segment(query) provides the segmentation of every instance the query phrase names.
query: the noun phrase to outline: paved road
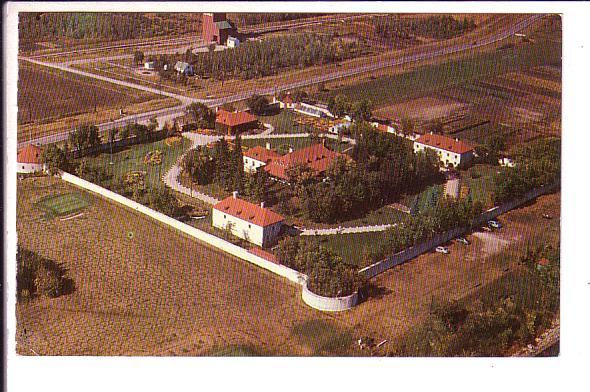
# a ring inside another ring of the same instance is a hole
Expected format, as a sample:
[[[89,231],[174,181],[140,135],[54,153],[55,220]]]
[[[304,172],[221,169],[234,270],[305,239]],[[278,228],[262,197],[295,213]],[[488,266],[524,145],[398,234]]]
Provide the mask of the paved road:
[[[252,94],[267,95],[273,94],[277,91],[292,90],[297,88],[377,70],[402,64],[420,61],[488,45],[507,38],[530,25],[545,15],[533,15],[517,23],[509,26],[503,30],[470,44],[462,44],[431,51],[405,56],[398,58],[369,64],[344,71],[338,71],[294,83],[287,83],[280,86],[246,91],[229,96],[215,99],[198,99],[115,79],[68,67],[67,65],[43,62],[32,58],[20,57],[20,59],[40,65],[57,69],[140,90],[178,99],[183,103],[176,107],[162,110],[167,117],[179,116],[183,114],[185,106],[193,102],[202,102],[211,107],[216,107],[226,103],[236,102],[249,98]],[[53,136],[41,138],[19,144],[19,148],[28,143],[45,144],[65,140],[68,132]],[[127,117],[116,122],[123,123],[146,119],[145,114]],[[111,126],[107,123],[99,125],[103,130]],[[149,113],[147,119],[155,114]]]

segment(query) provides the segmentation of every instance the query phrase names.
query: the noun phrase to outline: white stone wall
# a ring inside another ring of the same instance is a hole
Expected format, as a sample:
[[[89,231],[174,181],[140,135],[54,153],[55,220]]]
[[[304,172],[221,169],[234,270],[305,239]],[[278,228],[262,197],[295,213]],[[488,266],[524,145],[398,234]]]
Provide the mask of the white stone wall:
[[[251,263],[286,278],[290,281],[301,285],[306,280],[306,275],[282,265],[277,264],[255,255],[242,248],[220,238],[181,222],[109,190],[65,172],[62,172],[61,178],[65,181],[95,193],[112,200],[170,226],[190,236],[217,248],[231,255]]]
[[[26,163],[21,163],[17,162],[17,173],[30,173],[39,172],[44,170],[44,164]]]
[[[358,302],[358,293],[356,292],[348,296],[342,297],[326,297],[318,295],[310,291],[307,287],[307,282],[304,283],[302,289],[302,300],[308,305],[316,309],[324,311],[340,311],[347,310],[355,306]]]

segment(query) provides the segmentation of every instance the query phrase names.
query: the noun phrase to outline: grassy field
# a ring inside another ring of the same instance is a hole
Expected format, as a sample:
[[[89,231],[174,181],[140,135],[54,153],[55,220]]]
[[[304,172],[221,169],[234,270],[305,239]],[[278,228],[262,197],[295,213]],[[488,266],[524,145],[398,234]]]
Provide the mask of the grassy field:
[[[89,204],[85,197],[79,193],[67,193],[58,195],[45,197],[36,203],[38,207],[46,212],[45,219],[50,219],[57,216],[63,216],[75,213],[87,207]]]
[[[482,165],[474,165],[467,170],[462,176],[462,184],[469,186],[471,195],[474,201],[481,201],[487,207],[491,207],[492,202],[491,199],[491,193],[494,187],[494,183],[493,179],[497,172],[503,170],[503,168],[498,166]]]
[[[514,70],[559,62],[561,58],[561,42],[537,42],[535,43],[522,44],[500,50],[478,54],[472,57],[449,61],[445,63],[420,67],[398,75],[381,77],[368,80],[352,85],[317,94],[317,98],[326,101],[331,96],[342,94],[346,95],[355,100],[370,99],[376,107],[395,101],[398,101],[431,93],[441,89],[491,75],[504,73]]]
[[[271,116],[259,116],[259,120],[264,123],[270,123],[275,129],[273,133],[277,134],[292,133],[309,133],[314,129],[310,126],[306,125],[302,125],[295,123],[295,119],[300,116],[292,110],[287,110],[283,109],[279,114]]]
[[[287,137],[285,138],[276,138],[254,139],[242,139],[242,145],[247,147],[264,146],[268,143],[270,143],[272,149],[281,154],[287,154],[290,146],[295,151],[309,146],[313,144],[310,138],[306,137]],[[340,145],[336,140],[330,139],[325,139],[326,147],[334,151],[343,151],[349,148],[351,146],[346,142],[342,142]]]
[[[379,249],[380,245],[387,239],[387,232],[370,232],[368,233],[342,234],[334,235],[316,236],[320,244],[331,249],[343,258],[344,263],[353,264],[361,268],[371,264],[373,261],[367,258],[366,253],[372,250]]]
[[[161,177],[176,161],[180,155],[190,147],[190,141],[182,137],[181,142],[172,144],[172,146],[168,146],[164,140],[148,143],[129,146],[120,151],[115,152],[111,155],[108,151],[95,156],[84,157],[91,166],[104,167],[108,169],[113,175],[113,179],[121,178],[127,173],[131,171],[141,171],[146,172],[145,179],[147,185],[154,187],[163,187],[164,183],[161,181]],[[144,158],[147,153],[154,150],[158,150],[162,152],[162,161],[161,165],[149,165],[144,163]],[[109,164],[112,160],[113,164]]]

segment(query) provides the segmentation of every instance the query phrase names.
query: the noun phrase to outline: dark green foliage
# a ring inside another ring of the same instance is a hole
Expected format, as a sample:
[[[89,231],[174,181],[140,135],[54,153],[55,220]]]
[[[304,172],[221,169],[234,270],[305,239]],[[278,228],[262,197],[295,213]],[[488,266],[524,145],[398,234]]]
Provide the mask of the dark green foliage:
[[[200,128],[213,129],[215,125],[215,112],[211,109],[202,103],[198,102],[189,104],[186,109],[188,123],[193,124],[196,128]]]
[[[140,64],[144,59],[144,53],[141,51],[138,50],[134,52],[134,63],[136,64]]]
[[[113,176],[105,167],[97,166],[98,167],[90,166],[84,158],[80,163],[76,169],[76,174],[80,177],[88,181],[96,184],[100,184],[110,180]]]
[[[302,240],[294,237],[287,237],[279,243],[276,253],[279,262],[305,274],[309,277],[308,284],[308,288],[313,292],[319,295],[331,297],[344,296],[350,295],[365,284],[365,280],[363,276],[358,273],[355,266],[346,264],[342,260],[342,258],[329,249],[319,245],[317,242],[313,241]]]
[[[263,115],[265,114],[269,104],[269,100],[266,97],[254,94],[247,100],[247,104],[249,108],[251,113],[257,115]]]
[[[239,26],[245,26],[277,22],[281,22],[305,18],[321,16],[327,14],[321,13],[255,13],[250,12],[246,13],[237,13],[230,16],[231,20],[235,22]]]
[[[215,172],[215,162],[212,157],[209,150],[206,146],[197,146],[195,149],[188,151],[181,164],[184,172],[188,174],[198,185],[207,185],[213,180]]]
[[[428,17],[415,19],[400,19],[399,16],[386,16],[377,18],[375,22],[375,33],[382,38],[393,39],[407,39],[417,35],[431,38],[442,39],[448,39],[462,34],[474,28],[475,24],[471,19],[465,18],[458,20],[449,15],[436,15]]]
[[[46,164],[47,172],[51,175],[55,175],[60,170],[68,171],[70,167],[70,162],[68,150],[60,148],[53,144],[51,144],[44,149],[42,153],[42,161]]]
[[[244,181],[244,190],[247,195],[256,202],[260,202],[268,200],[269,194],[269,187],[271,186],[271,182],[269,174],[264,170],[257,170],[256,172],[247,176]]]
[[[99,146],[101,143],[101,139],[99,133],[98,127],[94,125],[82,125],[76,129],[69,134],[69,142],[77,151],[81,151]]]
[[[42,295],[52,298],[65,294],[71,293],[74,288],[73,281],[65,276],[66,271],[52,260],[46,259],[33,252],[18,245],[17,252],[17,300],[21,300],[27,298],[31,298],[38,295]]]
[[[250,41],[242,43],[239,47],[231,50],[203,53],[193,56],[193,64],[196,75],[210,75],[216,79],[225,78],[234,78],[251,79],[276,74],[279,70],[290,67],[297,67],[301,68],[316,65],[328,64],[357,56],[362,50],[356,42],[350,42],[324,35],[303,33],[266,39],[262,41]]]
[[[122,131],[122,136],[124,135],[128,136],[130,135],[134,137],[136,141],[140,143],[143,142],[148,141],[152,138],[153,134],[147,126],[142,124],[132,123],[125,126]]]
[[[522,196],[527,192],[540,186],[551,184],[560,179],[561,141],[559,138],[547,138],[545,139],[537,139],[519,148],[513,153],[516,166],[512,168],[507,168],[501,175],[497,175],[494,179],[495,185],[493,196],[495,203],[502,203]]]

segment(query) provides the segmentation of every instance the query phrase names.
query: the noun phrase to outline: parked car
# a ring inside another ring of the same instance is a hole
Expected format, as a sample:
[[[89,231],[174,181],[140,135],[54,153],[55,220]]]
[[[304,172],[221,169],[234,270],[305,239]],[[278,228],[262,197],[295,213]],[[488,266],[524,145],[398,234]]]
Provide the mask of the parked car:
[[[449,249],[447,247],[441,246],[437,246],[435,250],[438,253],[448,254],[449,253]]]
[[[465,245],[469,245],[470,243],[466,238],[462,237],[458,237],[457,239],[456,237],[456,242],[458,242]]]
[[[542,214],[542,217],[545,219],[552,219],[552,216],[548,214]]]
[[[502,224],[500,222],[493,220],[488,221],[488,227],[499,229],[502,228]]]

